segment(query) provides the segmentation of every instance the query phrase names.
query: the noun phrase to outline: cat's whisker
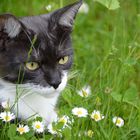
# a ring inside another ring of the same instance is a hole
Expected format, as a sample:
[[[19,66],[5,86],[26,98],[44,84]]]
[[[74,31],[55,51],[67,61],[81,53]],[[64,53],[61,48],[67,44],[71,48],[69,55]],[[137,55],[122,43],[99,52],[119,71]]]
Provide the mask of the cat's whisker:
[[[37,51],[37,55],[40,56],[40,51],[41,43],[39,43]]]
[[[8,74],[2,77],[0,77],[0,79],[6,78],[6,77],[10,75]]]
[[[34,94],[33,92],[27,92],[27,94],[23,94],[25,95],[21,96],[21,99],[26,97],[27,96]],[[31,90],[30,89],[30,91],[31,91]]]

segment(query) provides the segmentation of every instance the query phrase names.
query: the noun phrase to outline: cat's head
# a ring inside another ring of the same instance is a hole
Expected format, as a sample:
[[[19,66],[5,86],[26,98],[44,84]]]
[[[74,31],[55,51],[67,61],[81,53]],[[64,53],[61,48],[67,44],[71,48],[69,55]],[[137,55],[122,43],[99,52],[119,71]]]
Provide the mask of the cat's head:
[[[52,92],[59,91],[63,90],[66,85],[67,79],[67,73],[70,68],[72,64],[73,54],[71,39],[70,35],[72,30],[73,23],[76,15],[83,1],[80,0],[79,2],[72,4],[48,14],[44,15],[28,17],[21,18],[19,19],[12,15],[6,14],[0,15],[0,79],[13,84],[23,84],[32,86],[34,89],[44,93],[48,92]]]

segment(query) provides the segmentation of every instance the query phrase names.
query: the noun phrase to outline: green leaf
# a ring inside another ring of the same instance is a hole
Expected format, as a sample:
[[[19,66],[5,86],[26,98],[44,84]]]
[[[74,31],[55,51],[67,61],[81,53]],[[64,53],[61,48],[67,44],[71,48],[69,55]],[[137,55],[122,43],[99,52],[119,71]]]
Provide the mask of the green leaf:
[[[51,140],[52,138],[52,136],[50,135],[45,135],[45,140]]]
[[[24,134],[24,137],[27,139],[31,139],[34,135],[34,131],[30,130],[30,132]]]
[[[117,0],[93,0],[97,2],[98,2],[106,7],[110,10],[114,10],[119,8],[120,6],[119,1]]]
[[[38,140],[35,136],[30,139],[31,140]]]
[[[55,126],[56,130],[59,130],[63,128],[64,124],[63,122],[58,122]]]
[[[71,95],[72,97],[71,92],[69,89],[65,89],[62,94],[61,94],[63,99],[70,105],[68,106],[72,106],[71,99]]]
[[[64,137],[65,136],[67,139],[68,140],[68,137],[70,140],[72,136],[71,135],[71,129],[67,127],[68,128],[65,128],[62,132]]]
[[[116,92],[112,92],[111,95],[113,99],[119,102],[122,100],[122,95],[120,93]]]
[[[11,139],[13,139],[16,134],[16,128],[17,128],[15,124],[11,124],[8,131],[8,137]]]
[[[129,89],[125,92],[123,99],[123,102],[125,102],[134,106],[138,108],[139,102],[139,98],[137,88],[135,84],[131,84]]]
[[[24,137],[20,136],[16,136],[11,140],[26,140]]]
[[[137,62],[137,60],[133,58],[128,58],[128,59],[124,61],[124,65],[125,64],[129,66],[132,66],[136,64]]]
[[[131,84],[129,89],[127,89],[125,93],[121,95],[120,93],[116,92],[112,92],[111,95],[113,99],[119,102],[121,102],[121,101],[132,105],[137,108],[139,108],[140,105],[139,100],[140,99],[138,93],[137,88],[135,84]]]
[[[43,121],[42,117],[37,116],[35,119],[37,121],[43,122],[41,121]]]

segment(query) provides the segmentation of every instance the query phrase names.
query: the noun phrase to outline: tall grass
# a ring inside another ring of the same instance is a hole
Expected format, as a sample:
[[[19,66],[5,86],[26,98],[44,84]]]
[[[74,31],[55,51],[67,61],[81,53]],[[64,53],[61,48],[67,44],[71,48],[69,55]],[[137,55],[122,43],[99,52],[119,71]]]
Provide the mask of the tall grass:
[[[58,113],[60,116],[67,115],[75,119],[71,129],[66,129],[63,133],[63,138],[53,138],[51,139],[82,140],[94,139],[97,140],[136,140],[140,139],[140,71],[140,8],[140,4],[139,0],[128,0],[127,1],[120,0],[120,8],[114,11],[110,11],[101,5],[90,0],[86,0],[89,6],[89,14],[78,14],[75,23],[74,30],[72,35],[73,39],[73,45],[75,54],[72,72],[76,71],[75,75],[69,82],[67,87],[62,94],[58,103]],[[44,7],[51,3],[53,6],[52,10],[59,8],[66,4],[73,2],[73,0],[69,1],[59,0],[61,1],[41,0],[30,0],[32,1],[25,0],[23,6],[23,1],[13,0],[1,0],[0,7],[0,13],[9,12],[18,16],[42,14],[48,12]],[[98,122],[96,122],[89,117],[85,118],[78,118],[72,115],[71,110],[75,107],[83,107],[87,109],[90,115],[94,109],[99,110],[105,115],[104,119]],[[92,93],[89,97],[85,98],[80,97],[77,93],[84,85],[90,85],[92,89]],[[113,124],[112,119],[115,116],[121,116],[124,120],[124,126],[120,128]],[[1,133],[1,139],[8,139],[7,132],[8,127],[4,125],[0,131]],[[92,138],[89,137],[84,133],[92,129],[94,133]],[[42,139],[49,139],[49,135],[44,135]],[[11,124],[5,124],[9,126]]]

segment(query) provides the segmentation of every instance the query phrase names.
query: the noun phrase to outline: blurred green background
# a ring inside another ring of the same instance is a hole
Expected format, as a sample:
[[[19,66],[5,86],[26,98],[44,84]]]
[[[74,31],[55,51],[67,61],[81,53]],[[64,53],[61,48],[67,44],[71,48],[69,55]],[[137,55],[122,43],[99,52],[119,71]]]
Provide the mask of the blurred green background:
[[[112,128],[112,124],[106,119],[102,126],[102,130],[98,134],[98,130],[93,127],[97,136],[97,140],[101,139],[100,134],[107,134],[109,139],[123,139],[130,140],[128,139],[136,140],[140,139],[140,70],[140,0],[119,0],[120,4],[120,8],[114,10],[110,10],[105,7],[99,3],[92,0],[84,0],[88,4],[89,10],[87,13],[79,12],[75,21],[75,25],[72,33],[74,52],[75,52],[74,63],[71,74],[72,79],[68,85],[68,89],[63,92],[67,95],[62,94],[62,97],[59,104],[60,109],[59,113],[62,114],[70,112],[71,108],[75,106],[82,106],[87,108],[91,110],[93,106],[101,110],[108,116],[111,114],[123,116],[126,124],[124,128],[120,130],[116,130],[115,128]],[[75,0],[0,0],[0,13],[11,13],[19,17],[31,15],[37,15],[47,13],[71,3],[75,2]],[[86,84],[90,85],[92,89],[92,96],[85,100],[78,100],[78,96],[75,91],[79,89]],[[106,94],[104,90],[108,87],[111,93]],[[52,5],[52,8],[48,9],[47,6]],[[88,122],[87,128],[90,127],[91,128],[90,124]],[[96,104],[97,100],[101,104]],[[74,130],[76,131],[76,127]],[[103,128],[104,130],[102,133]]]

